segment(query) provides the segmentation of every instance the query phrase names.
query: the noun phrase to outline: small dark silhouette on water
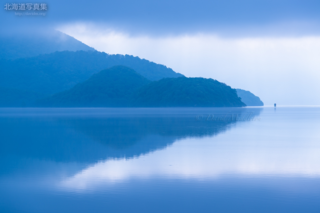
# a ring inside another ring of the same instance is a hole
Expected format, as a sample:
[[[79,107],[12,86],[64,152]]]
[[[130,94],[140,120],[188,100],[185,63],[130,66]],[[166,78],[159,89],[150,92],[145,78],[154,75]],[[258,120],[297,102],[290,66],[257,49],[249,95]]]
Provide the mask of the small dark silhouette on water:
[[[274,103],[274,107],[276,108],[276,103]]]

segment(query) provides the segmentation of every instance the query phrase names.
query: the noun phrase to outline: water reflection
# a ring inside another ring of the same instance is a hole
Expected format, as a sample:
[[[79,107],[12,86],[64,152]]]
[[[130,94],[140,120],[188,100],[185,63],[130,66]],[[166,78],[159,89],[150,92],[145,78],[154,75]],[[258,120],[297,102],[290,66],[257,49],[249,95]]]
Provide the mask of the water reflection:
[[[2,142],[0,145],[0,155],[4,157],[7,153],[34,159],[52,160],[58,162],[81,162],[92,163],[111,158],[129,158],[164,148],[179,139],[189,137],[197,137],[212,136],[224,131],[237,122],[246,122],[256,117],[262,110],[258,108],[254,109],[210,109],[206,109],[33,109],[25,110],[3,109],[0,113],[0,122]]]
[[[320,108],[284,108],[278,107],[276,114],[273,108],[215,109],[206,108],[200,109],[0,109],[0,212],[103,212],[107,209],[112,212],[212,212],[212,208],[220,212],[319,212],[320,181]]]
[[[0,109],[0,131],[1,135],[0,152],[0,158],[1,174],[8,177],[13,173],[20,172],[22,167],[27,169],[24,174],[16,177],[22,178],[36,174],[36,178],[42,178],[41,176],[50,176],[51,180],[59,181],[61,178],[68,177],[88,168],[94,168],[96,163],[115,164],[116,168],[112,168],[112,174],[109,179],[119,179],[123,177],[123,172],[128,165],[124,167],[116,164],[127,161],[132,158],[134,163],[138,156],[149,154],[157,150],[161,150],[177,141],[187,138],[194,138],[211,137],[223,132],[239,122],[248,122],[258,116],[262,110],[258,108],[252,109],[230,108],[226,109],[208,108],[186,108],[174,109]],[[136,166],[132,166],[130,170],[141,171]],[[156,171],[161,172],[161,167]],[[106,179],[111,174],[107,173]],[[157,168],[156,164],[151,167]],[[132,176],[127,173],[126,177]]]
[[[314,114],[308,113],[299,115],[284,112],[281,117],[272,117],[270,113],[262,117],[262,122],[255,122],[254,125],[248,123],[249,127],[244,123],[231,131],[224,134],[214,135],[218,132],[223,133],[227,126],[217,125],[219,128],[209,128],[211,134],[202,130],[198,132],[206,132],[202,138],[188,137],[189,138],[179,137],[175,138],[175,143],[169,148],[146,154],[138,158],[130,159],[113,159],[102,161],[89,166],[72,176],[67,178],[60,182],[60,186],[73,190],[86,190],[100,187],[105,184],[109,184],[134,178],[143,179],[158,178],[177,179],[187,179],[210,180],[219,178],[226,175],[239,176],[273,176],[296,177],[320,177],[320,135],[317,130],[320,128],[319,121],[319,111]],[[186,122],[180,122],[184,130],[188,130],[191,125]],[[195,135],[191,132],[185,131],[185,135]],[[310,116],[314,116],[315,120],[311,123]],[[306,123],[312,124],[306,128]]]

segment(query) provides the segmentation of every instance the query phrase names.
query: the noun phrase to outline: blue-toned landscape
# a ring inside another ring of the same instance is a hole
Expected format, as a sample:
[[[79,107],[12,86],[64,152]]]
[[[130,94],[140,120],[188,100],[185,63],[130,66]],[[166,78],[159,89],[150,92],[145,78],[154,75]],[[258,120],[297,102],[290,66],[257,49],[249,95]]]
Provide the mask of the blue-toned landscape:
[[[281,0],[274,1],[232,0],[170,0],[73,1],[49,0],[45,2],[0,2],[3,6],[0,15],[1,24],[0,39],[0,213],[213,213],[320,213],[320,62],[320,12],[320,2],[312,0],[297,1]]]
[[[0,207],[3,212],[173,212],[236,212],[240,210],[247,212],[319,212],[320,183],[319,178],[320,148],[319,144],[320,108],[284,107],[275,110],[271,108],[191,108],[119,109],[115,108],[47,109],[30,108],[26,109],[0,109],[1,140]]]

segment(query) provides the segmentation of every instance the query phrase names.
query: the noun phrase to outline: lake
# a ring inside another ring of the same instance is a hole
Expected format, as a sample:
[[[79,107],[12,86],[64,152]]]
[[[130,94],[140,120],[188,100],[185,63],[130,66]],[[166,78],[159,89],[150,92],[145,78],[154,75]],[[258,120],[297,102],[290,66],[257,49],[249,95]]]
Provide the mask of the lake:
[[[280,107],[276,109],[269,107],[259,108],[242,108],[77,108],[0,108],[0,212],[46,213],[121,212],[157,213],[184,212],[273,212],[320,212],[320,107]]]

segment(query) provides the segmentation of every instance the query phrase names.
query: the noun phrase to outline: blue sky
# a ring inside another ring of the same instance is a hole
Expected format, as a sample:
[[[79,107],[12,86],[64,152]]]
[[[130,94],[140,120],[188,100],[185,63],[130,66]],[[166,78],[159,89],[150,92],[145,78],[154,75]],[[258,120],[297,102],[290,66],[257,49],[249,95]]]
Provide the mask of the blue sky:
[[[28,30],[54,28],[66,33],[101,51],[114,54],[118,53],[138,56],[167,66],[189,77],[200,77],[213,78],[226,83],[235,88],[242,88],[253,92],[262,98],[266,104],[299,105],[320,104],[320,87],[318,83],[320,79],[320,15],[319,11],[320,1],[312,0],[299,1],[295,0],[255,0],[232,0],[206,1],[200,0],[170,1],[166,0],[158,1],[133,0],[104,1],[46,1],[49,9],[45,17],[16,17],[13,11],[4,11],[0,13],[2,33],[12,30]],[[11,2],[0,0],[3,4]]]

